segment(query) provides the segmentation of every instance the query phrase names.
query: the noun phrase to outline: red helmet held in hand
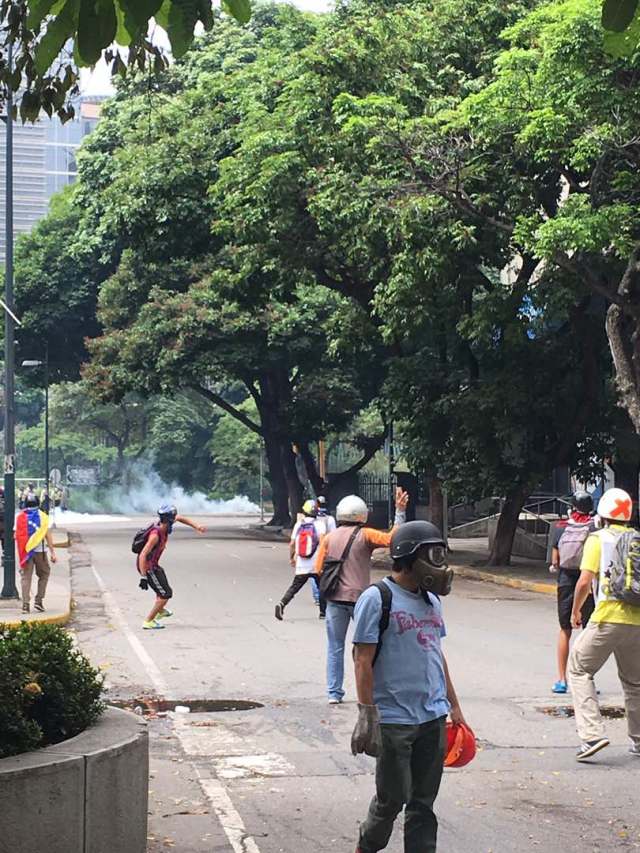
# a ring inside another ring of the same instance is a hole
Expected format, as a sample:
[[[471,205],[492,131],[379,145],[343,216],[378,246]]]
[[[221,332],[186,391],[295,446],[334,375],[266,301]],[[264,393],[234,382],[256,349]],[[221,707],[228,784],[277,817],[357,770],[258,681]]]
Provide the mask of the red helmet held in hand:
[[[469,763],[475,756],[476,752],[476,739],[472,730],[466,725],[462,723],[458,724],[448,721],[446,725],[447,733],[447,743],[444,764],[445,767],[462,767]]]

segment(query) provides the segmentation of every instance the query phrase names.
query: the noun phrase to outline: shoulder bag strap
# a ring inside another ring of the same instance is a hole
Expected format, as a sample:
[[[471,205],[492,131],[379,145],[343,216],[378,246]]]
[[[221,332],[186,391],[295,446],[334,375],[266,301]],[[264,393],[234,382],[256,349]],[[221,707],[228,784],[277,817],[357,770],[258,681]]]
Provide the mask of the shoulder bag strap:
[[[341,562],[345,562],[350,552],[352,546],[361,528],[356,526],[346,545],[341,558]]]

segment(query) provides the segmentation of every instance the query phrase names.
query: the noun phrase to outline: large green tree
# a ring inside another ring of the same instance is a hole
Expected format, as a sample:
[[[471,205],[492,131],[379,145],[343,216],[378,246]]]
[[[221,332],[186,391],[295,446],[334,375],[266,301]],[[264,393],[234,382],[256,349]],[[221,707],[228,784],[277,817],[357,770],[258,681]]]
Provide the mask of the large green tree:
[[[491,562],[507,563],[519,514],[526,498],[556,465],[585,463],[602,448],[609,402],[601,378],[603,337],[593,333],[597,310],[569,268],[556,275],[542,268],[534,252],[515,251],[510,234],[493,222],[479,223],[455,194],[461,174],[447,165],[460,145],[441,129],[453,113],[490,83],[503,29],[534,5],[452,1],[436,5],[416,3],[344,4],[298,60],[300,71],[269,112],[243,134],[242,143],[223,163],[221,177],[214,188],[223,212],[224,239],[247,251],[256,249],[364,307],[384,341],[394,370],[386,386],[387,410],[402,420],[405,444],[415,464],[440,477],[460,496],[507,494]],[[500,177],[501,162],[479,188],[497,193],[506,207],[516,188]],[[540,185],[537,201],[541,205],[545,189]],[[455,189],[441,192],[442,181]]]

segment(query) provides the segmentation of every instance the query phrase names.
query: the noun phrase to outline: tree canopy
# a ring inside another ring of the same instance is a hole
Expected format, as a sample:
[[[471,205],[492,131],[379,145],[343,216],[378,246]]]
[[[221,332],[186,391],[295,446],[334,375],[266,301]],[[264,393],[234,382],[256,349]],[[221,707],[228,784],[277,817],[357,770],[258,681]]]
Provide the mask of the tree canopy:
[[[449,487],[452,498],[507,497],[492,560],[506,561],[523,501],[561,464],[589,480],[616,442],[618,398],[640,433],[640,382],[637,371],[638,230],[637,56],[611,56],[602,34],[600,0],[385,2],[352,1],[322,17],[288,7],[260,6],[245,29],[223,19],[178,62],[153,80],[143,73],[123,84],[78,157],[79,182],[42,225],[42,245],[57,228],[76,263],[78,297],[95,325],[87,345],[77,328],[69,328],[69,353],[86,378],[94,394],[113,404],[133,394],[171,396],[178,390],[196,394],[226,413],[211,447],[222,466],[230,463],[219,443],[241,426],[265,442],[274,500],[284,521],[302,494],[292,445],[298,445],[311,478],[318,478],[310,443],[333,433],[350,433],[361,412],[375,410],[384,429],[390,420],[414,469]],[[24,244],[18,299],[50,264],[39,243]],[[382,431],[361,438],[363,465],[384,439]],[[246,438],[237,451],[249,467],[256,438]],[[604,379],[612,372],[609,343],[618,387]]]

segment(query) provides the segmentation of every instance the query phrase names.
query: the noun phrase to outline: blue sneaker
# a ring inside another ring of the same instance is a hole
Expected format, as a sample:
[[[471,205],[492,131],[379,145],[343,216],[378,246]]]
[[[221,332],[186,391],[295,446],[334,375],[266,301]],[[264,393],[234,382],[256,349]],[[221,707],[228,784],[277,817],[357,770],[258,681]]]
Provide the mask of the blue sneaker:
[[[566,694],[568,689],[565,681],[559,680],[554,683],[552,690],[553,694]]]

